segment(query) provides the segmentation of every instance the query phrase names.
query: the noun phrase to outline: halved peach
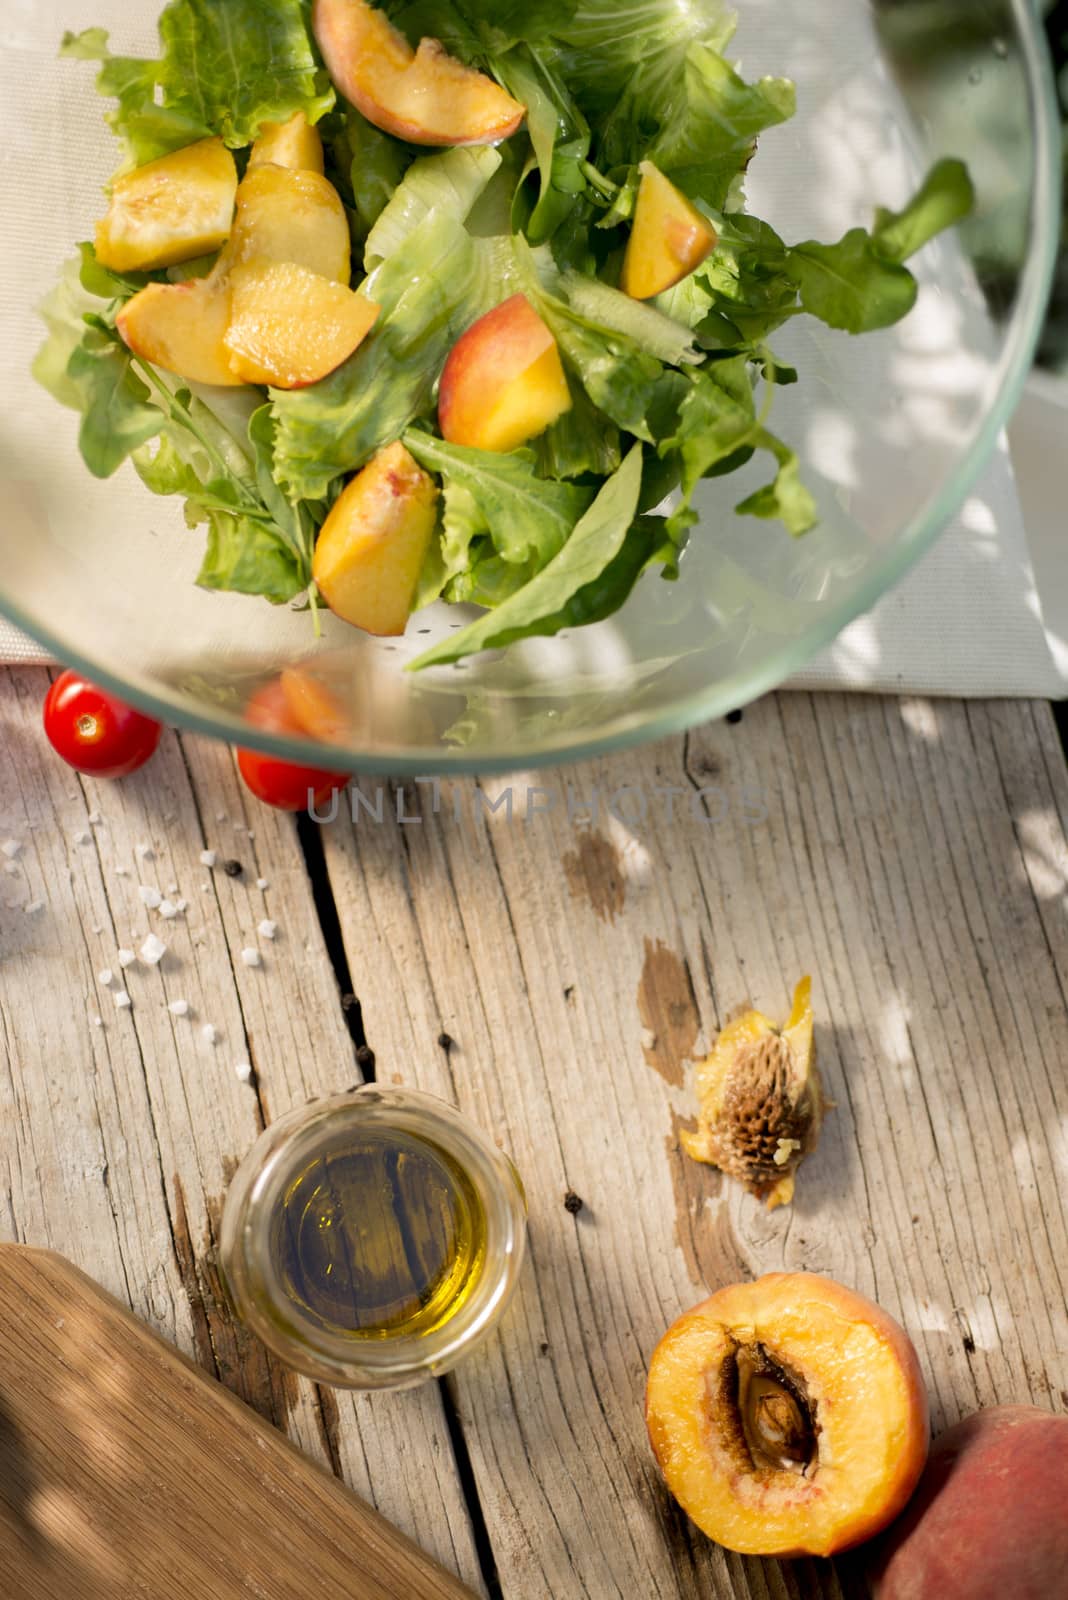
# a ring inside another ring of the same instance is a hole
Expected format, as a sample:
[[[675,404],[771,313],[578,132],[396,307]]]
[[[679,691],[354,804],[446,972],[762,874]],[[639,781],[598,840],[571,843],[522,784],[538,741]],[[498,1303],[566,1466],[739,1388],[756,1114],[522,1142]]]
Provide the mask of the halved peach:
[[[695,1523],[720,1544],[739,1553],[779,1556],[831,1555],[874,1536],[902,1510],[922,1474],[929,1442],[928,1403],[916,1353],[904,1330],[877,1305],[826,1277],[802,1273],[772,1275],[722,1289],[677,1320],[652,1354],[645,1410],[651,1443],[669,1489]]]
[[[666,291],[695,271],[715,248],[718,236],[711,223],[694,207],[686,196],[661,173],[651,161],[640,163],[641,178],[632,228],[625,255],[621,280],[622,289],[633,298],[648,299]]]
[[[420,574],[436,524],[438,488],[399,441],[382,450],[346,487],[322,526],[314,555],[313,577],[329,607],[343,619],[377,636],[399,636],[405,631]]]
[[[313,171],[321,175],[324,171],[324,152],[321,138],[317,129],[309,124],[304,113],[300,110],[284,123],[270,122],[264,123],[250,153],[248,171],[264,165],[275,165],[293,170]]]
[[[232,369],[225,341],[230,319],[230,294],[225,282],[212,277],[176,284],[150,284],[127,302],[116,318],[117,329],[129,349],[150,363],[193,382],[218,386],[238,386],[243,381]]]
[[[377,318],[380,307],[347,287],[288,262],[254,262],[233,268],[229,276],[231,292],[230,322],[224,340],[233,370],[244,382],[290,390],[316,383],[340,366],[364,339]]]
[[[238,175],[233,156],[219,137],[192,144],[123,175],[114,181],[108,213],[96,228],[96,254],[102,265],[118,272],[159,270],[218,250],[231,232]]]
[[[362,0],[314,0],[312,27],[332,80],[344,96],[374,125],[407,142],[437,146],[499,143],[517,130],[527,110],[491,79],[451,57],[437,40],[423,39],[416,52],[383,13]]]
[[[319,173],[264,163],[250,170],[240,184],[236,196],[237,211],[230,239],[218,267],[222,273],[254,260],[294,263],[324,277],[349,285],[351,244],[348,222],[342,201],[331,183]]]
[[[507,452],[536,437],[572,407],[573,403],[557,345],[550,329],[523,295],[518,293],[475,322],[452,348],[442,373],[439,392],[439,424],[447,442],[497,452]]]

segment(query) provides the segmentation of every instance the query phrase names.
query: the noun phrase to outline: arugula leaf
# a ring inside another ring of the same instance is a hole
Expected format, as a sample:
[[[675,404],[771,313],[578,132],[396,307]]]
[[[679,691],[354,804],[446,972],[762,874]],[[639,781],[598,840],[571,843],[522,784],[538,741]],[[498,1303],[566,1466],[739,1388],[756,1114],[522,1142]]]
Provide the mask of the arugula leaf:
[[[661,453],[677,452],[681,458],[683,487],[688,498],[700,480],[718,465],[752,444],[759,430],[746,354],[711,364],[696,376],[679,412],[677,433],[661,442]]]
[[[532,634],[549,635],[569,623],[568,607],[603,576],[622,549],[635,518],[642,479],[642,449],[636,444],[617,471],[605,484],[558,554],[518,592],[462,630],[439,642],[409,665],[408,671],[445,664],[485,649],[501,647]]]
[[[893,325],[909,313],[917,300],[918,284],[910,271],[902,265],[879,257],[870,235],[863,227],[850,230],[837,244],[826,245],[810,241],[794,247],[789,254],[790,271],[799,289],[803,308],[834,328],[856,334],[873,331]]]
[[[800,462],[796,453],[770,432],[762,428],[755,443],[774,454],[779,464],[779,470],[773,483],[755,492],[736,506],[737,513],[769,520],[780,520],[792,536],[799,537],[813,528],[819,520],[815,500],[800,478]]]
[[[698,275],[699,288],[691,293],[705,295],[706,312],[696,325],[699,337],[712,345],[753,344],[761,342],[796,313],[799,288],[790,267],[790,254],[781,238],[768,224],[748,215],[734,213],[717,217],[718,243]]]
[[[271,523],[239,513],[216,509],[206,516],[208,533],[205,556],[196,581],[200,587],[263,597],[275,604],[287,603],[301,593],[307,582],[288,545],[279,538],[277,530]]]
[[[264,121],[284,121],[300,109],[314,123],[334,104],[334,93],[316,64],[303,0],[170,0],[159,19],[162,58],[152,61],[111,55],[106,31],[98,28],[64,38],[62,55],[102,62],[97,85],[103,95],[117,97],[118,106],[108,119],[125,146],[131,163],[138,165],[198,139],[217,134],[233,149],[252,142]]]
[[[166,418],[151,398],[151,392],[136,372],[133,357],[117,335],[101,318],[87,318],[86,333],[70,355],[66,374],[78,394],[82,418],[78,444],[88,469],[96,478],[110,478],[134,450],[160,432]]]
[[[581,385],[570,383],[572,407],[532,444],[538,460],[539,476],[549,479],[571,479],[590,473],[600,478],[611,476],[618,468],[622,460],[619,430],[598,411]]]
[[[880,209],[872,234],[859,227],[849,231],[837,244],[825,245],[810,241],[794,247],[788,254],[788,269],[798,285],[803,308],[835,328],[858,334],[894,325],[912,310],[919,292],[915,277],[902,263],[939,233],[969,215],[976,196],[966,168],[956,159],[937,162],[908,206],[897,214]]]
[[[477,512],[478,530],[489,537],[497,553],[506,561],[518,565],[533,559],[541,568],[558,553],[594,497],[592,489],[536,477],[534,452],[528,448],[501,454],[452,445],[417,430],[408,430],[403,441],[421,466],[444,477],[447,531],[450,522],[450,496],[461,488],[469,499],[461,508],[465,519]]]
[[[915,254],[935,236],[969,216],[975,206],[975,189],[965,164],[957,159],[943,159],[932,168],[920,189],[903,211],[895,214],[882,207],[877,210],[872,243],[880,258],[890,262],[903,262]]]

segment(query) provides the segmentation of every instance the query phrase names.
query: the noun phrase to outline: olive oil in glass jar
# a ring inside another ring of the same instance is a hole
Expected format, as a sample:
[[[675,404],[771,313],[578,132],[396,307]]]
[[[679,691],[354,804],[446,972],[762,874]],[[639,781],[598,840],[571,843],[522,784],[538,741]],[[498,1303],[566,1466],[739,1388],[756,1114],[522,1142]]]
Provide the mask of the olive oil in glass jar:
[[[451,1366],[495,1325],[518,1276],[526,1237],[523,1188],[511,1162],[449,1105],[422,1093],[371,1086],[293,1112],[266,1131],[240,1168],[227,1197],[222,1229],[222,1265],[236,1309],[282,1360],[315,1378],[349,1387],[397,1388],[415,1384]]]

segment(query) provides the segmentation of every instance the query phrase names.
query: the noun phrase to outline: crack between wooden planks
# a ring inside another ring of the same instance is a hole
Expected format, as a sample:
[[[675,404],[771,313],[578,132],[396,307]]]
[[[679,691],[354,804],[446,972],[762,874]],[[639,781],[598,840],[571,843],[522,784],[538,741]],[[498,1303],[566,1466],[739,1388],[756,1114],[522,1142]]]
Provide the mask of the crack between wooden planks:
[[[305,812],[297,818],[297,834],[311,888],[317,919],[337,985],[342,1013],[353,1044],[357,1063],[364,1079],[369,1082],[376,1081],[375,1056],[368,1043],[360,1000],[355,991],[323,845],[320,825]]]
[[[335,976],[345,1019],[356,1053],[357,1062],[367,1081],[376,1081],[374,1053],[367,1038],[361,1004],[354,989],[337,906],[319,824],[306,814],[298,817],[297,828],[321,932]],[[475,1473],[464,1430],[453,1380],[447,1374],[435,1382],[461,1491],[469,1521],[476,1559],[488,1600],[503,1600],[503,1590],[489,1529],[477,1487]]]

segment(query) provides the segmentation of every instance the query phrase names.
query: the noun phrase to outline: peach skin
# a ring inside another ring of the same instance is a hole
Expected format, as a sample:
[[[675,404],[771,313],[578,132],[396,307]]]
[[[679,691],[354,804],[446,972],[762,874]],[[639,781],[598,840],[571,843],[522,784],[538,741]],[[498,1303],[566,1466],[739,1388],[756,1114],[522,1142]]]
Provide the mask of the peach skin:
[[[815,1274],[776,1274],[724,1288],[677,1320],[653,1352],[645,1410],[651,1443],[669,1489],[695,1523],[714,1540],[735,1552],[782,1557],[835,1554],[874,1536],[902,1511],[924,1468],[929,1436],[927,1397],[915,1351],[905,1332],[880,1308],[852,1290]]]
[[[415,52],[383,12],[361,0],[314,0],[312,28],[333,81],[345,97],[374,125],[407,142],[435,146],[499,143],[517,131],[527,111],[490,78],[452,58],[436,40],[424,38]]]
[[[1003,1406],[986,1409],[961,1421],[934,1441],[928,1466],[906,1513],[888,1532],[877,1551],[876,1600],[1050,1600],[1068,1593],[1068,1418],[1029,1406]]]
[[[439,391],[439,425],[447,442],[497,452],[507,452],[538,436],[573,405],[556,342],[549,328],[522,294],[515,295],[476,321],[453,347],[443,370]]]
[[[644,300],[665,292],[695,271],[709,255],[717,243],[717,234],[711,223],[692,205],[688,198],[648,160],[640,164],[641,178],[632,229],[625,254],[621,280],[622,289],[632,297]]]

